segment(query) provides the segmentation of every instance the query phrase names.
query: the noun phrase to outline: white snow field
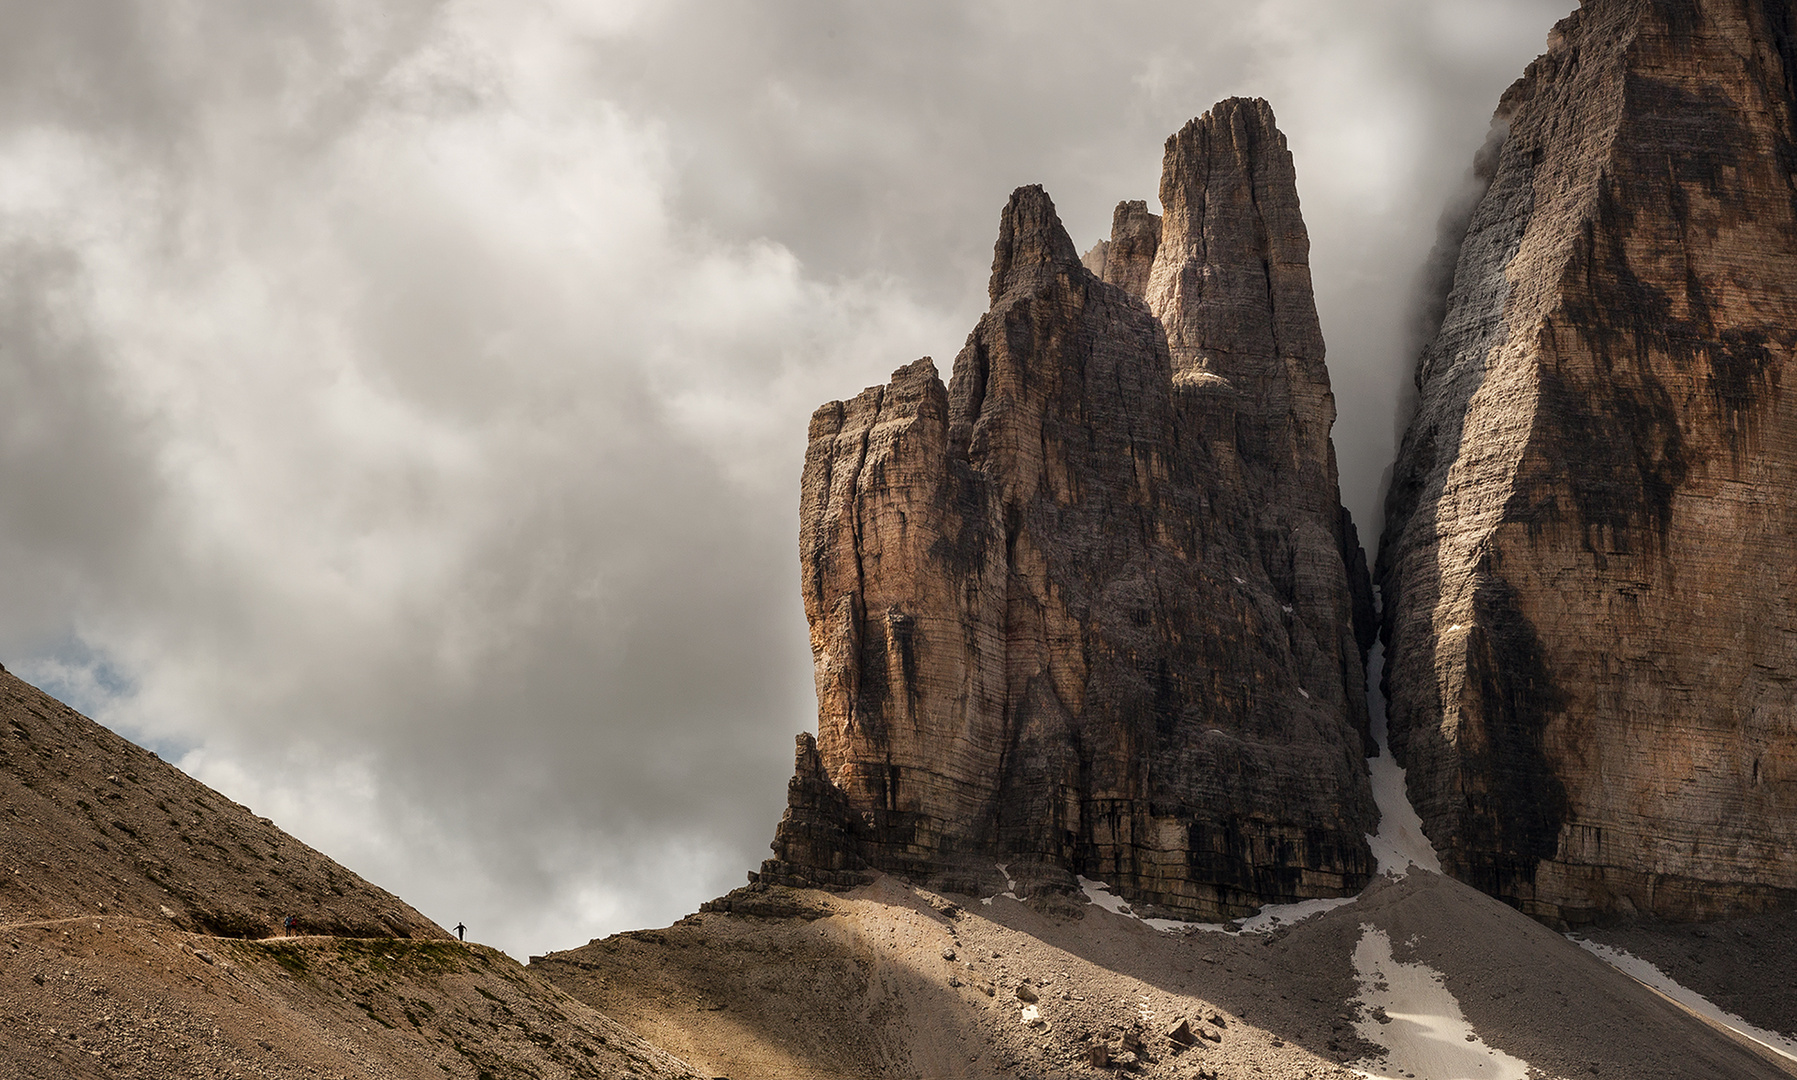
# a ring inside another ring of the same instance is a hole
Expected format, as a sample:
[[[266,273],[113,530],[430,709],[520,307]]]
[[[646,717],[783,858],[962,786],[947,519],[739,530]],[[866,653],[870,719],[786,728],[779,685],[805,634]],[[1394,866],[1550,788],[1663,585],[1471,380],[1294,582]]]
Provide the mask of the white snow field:
[[[1355,1070],[1368,1077],[1428,1080],[1526,1080],[1529,1064],[1486,1045],[1466,1020],[1456,998],[1447,989],[1440,973],[1422,964],[1396,962],[1387,932],[1365,923],[1353,959],[1361,990],[1356,999],[1363,1007],[1355,1026],[1362,1037],[1386,1049],[1384,1058],[1356,1063]],[[1441,864],[1408,798],[1404,774],[1389,750],[1385,702],[1379,687],[1383,666],[1383,644],[1375,642],[1368,658],[1368,702],[1372,733],[1380,753],[1368,761],[1375,801],[1381,815],[1378,830],[1367,837],[1380,873],[1401,878],[1412,869],[1441,874]]]
[[[1462,1017],[1457,1002],[1441,983],[1440,975],[1423,966],[1391,964],[1390,940],[1380,931],[1368,927],[1354,958],[1364,989],[1359,999],[1370,1008],[1384,1007],[1392,1024],[1359,1023],[1361,1034],[1392,1052],[1384,1067],[1392,1072],[1365,1072],[1369,1076],[1414,1074],[1419,1080],[1524,1075],[1494,1070],[1487,1062],[1509,1061],[1526,1071],[1527,1065],[1494,1050],[1487,1053]],[[1375,799],[1381,815],[1378,832],[1368,838],[1381,873],[1402,877],[1412,867],[1441,874],[1440,862],[1407,795],[1404,770],[1397,765],[1389,750],[1384,698],[1377,688],[1383,667],[1383,644],[1375,643],[1369,656],[1368,694],[1372,731],[1380,753],[1368,761]],[[1697,993],[1675,982],[1648,962],[1621,950],[1569,935],[1577,944],[1640,982],[1699,1015],[1796,1062],[1797,1039],[1757,1027],[1721,1009]],[[1365,978],[1369,962],[1405,972],[1403,980],[1387,978],[1389,990],[1368,994]],[[1481,1047],[1479,1054],[1456,1056],[1443,1048]]]
[[[1361,1037],[1387,1048],[1384,1058],[1357,1063],[1353,1068],[1362,1075],[1382,1080],[1413,1077],[1423,1080],[1528,1080],[1528,1063],[1485,1045],[1465,1019],[1456,998],[1445,988],[1442,975],[1424,964],[1395,961],[1388,933],[1367,923],[1352,958],[1361,990],[1356,1000],[1365,1006],[1355,1026]]]

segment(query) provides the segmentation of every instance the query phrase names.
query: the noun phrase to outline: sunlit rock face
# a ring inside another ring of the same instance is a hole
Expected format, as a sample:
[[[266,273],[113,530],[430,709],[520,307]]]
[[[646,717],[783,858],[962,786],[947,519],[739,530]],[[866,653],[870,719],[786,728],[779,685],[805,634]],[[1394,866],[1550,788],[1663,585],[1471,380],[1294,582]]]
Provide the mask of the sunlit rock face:
[[[1797,899],[1797,395],[1783,393],[1797,328],[1793,15],[1789,3],[1760,0],[1591,0],[1554,30],[1548,50],[1504,96],[1497,115],[1509,133],[1462,248],[1444,323],[1417,371],[1421,400],[1395,469],[1381,560],[1392,740],[1427,831],[1451,872],[1545,920],[1575,923],[1636,911],[1692,919]]]
[[[1119,203],[1114,212],[1111,238],[1100,241],[1082,257],[1082,264],[1100,279],[1138,297],[1145,296],[1149,279],[1154,266],[1163,227],[1163,218],[1149,212],[1143,200],[1130,200]]]
[[[1265,102],[1230,100],[1168,140],[1159,219],[1138,202],[1119,206],[1113,238],[1082,261],[1041,188],[1019,188],[1003,212],[990,285],[991,308],[971,333],[946,388],[928,358],[813,416],[802,488],[801,567],[820,705],[816,763],[857,821],[826,826],[834,794],[802,776],[768,869],[783,883],[802,879],[806,862],[827,862],[826,885],[864,864],[968,888],[997,861],[1026,894],[1072,893],[1075,873],[1104,880],[1124,896],[1171,912],[1210,917],[1242,914],[1261,904],[1355,892],[1373,869],[1365,838],[1377,823],[1367,779],[1362,648],[1373,623],[1363,557],[1339,497],[1329,429],[1334,417],[1290,155]]]

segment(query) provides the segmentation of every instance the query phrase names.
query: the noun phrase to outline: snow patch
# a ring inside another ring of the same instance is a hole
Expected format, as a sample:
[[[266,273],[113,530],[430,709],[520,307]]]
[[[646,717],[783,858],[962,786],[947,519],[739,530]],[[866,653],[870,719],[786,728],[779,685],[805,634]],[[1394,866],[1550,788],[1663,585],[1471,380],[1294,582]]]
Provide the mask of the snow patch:
[[[1355,1025],[1360,1036],[1385,1048],[1386,1054],[1377,1060],[1357,1062],[1353,1067],[1361,1076],[1383,1080],[1413,1076],[1430,1080],[1527,1080],[1529,1064],[1486,1045],[1471,1028],[1453,995],[1446,988],[1441,974],[1421,963],[1401,963],[1394,960],[1389,934],[1368,924],[1362,924],[1362,936],[1352,956],[1361,990],[1355,1001],[1363,1007]]]
[[[1265,933],[1281,927],[1290,925],[1354,902],[1358,896],[1307,900],[1289,904],[1264,906],[1252,917],[1240,922],[1240,931],[1251,933]]]
[[[1442,872],[1438,855],[1423,831],[1419,816],[1408,799],[1405,784],[1405,770],[1399,767],[1382,744],[1380,756],[1368,759],[1375,801],[1380,813],[1378,832],[1367,836],[1380,873],[1402,877],[1412,866],[1437,874]]]
[[[1409,801],[1405,784],[1406,771],[1398,766],[1389,749],[1385,701],[1379,688],[1383,669],[1383,643],[1375,643],[1370,651],[1368,675],[1368,701],[1372,733],[1379,750],[1378,756],[1367,759],[1375,801],[1380,814],[1378,830],[1367,838],[1381,873],[1402,877],[1412,866],[1437,874],[1442,872],[1438,855],[1423,831],[1419,816]]]
[[[1154,929],[1164,932],[1182,932],[1188,929],[1214,930],[1227,932],[1229,928],[1220,924],[1205,924],[1155,918],[1145,918],[1136,914],[1127,902],[1110,891],[1108,884],[1080,876],[1077,880],[1089,902],[1109,912],[1137,920]]]
[[[1690,1010],[1747,1038],[1788,1059],[1797,1061],[1797,1039],[1758,1027],[1735,1015],[1724,1011],[1704,997],[1671,979],[1651,963],[1620,949],[1604,945],[1569,934],[1568,938],[1617,969]]]
[[[1089,902],[1115,914],[1136,917],[1127,902],[1110,892],[1107,884],[1079,876],[1078,881]]]
[[[1006,882],[1006,891],[997,895],[1014,900],[1020,899],[1016,894],[1016,883],[1008,873],[1008,864],[994,864]],[[981,900],[983,906],[990,906],[997,897],[986,897]]]
[[[1205,923],[1143,917],[1135,913],[1127,902],[1110,891],[1107,884],[1080,876],[1077,880],[1089,902],[1111,913],[1135,919],[1156,930],[1173,933],[1200,931],[1232,934],[1247,933],[1266,933],[1354,902],[1358,897],[1348,897],[1308,900],[1290,904],[1265,906],[1254,916],[1235,924]]]

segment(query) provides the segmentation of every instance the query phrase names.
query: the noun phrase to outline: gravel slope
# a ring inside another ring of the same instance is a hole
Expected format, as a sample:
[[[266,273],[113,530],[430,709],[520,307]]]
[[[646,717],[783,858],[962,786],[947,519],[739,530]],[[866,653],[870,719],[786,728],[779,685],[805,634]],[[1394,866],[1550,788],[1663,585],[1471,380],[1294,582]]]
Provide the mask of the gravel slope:
[[[303,933],[447,940],[452,936],[404,902],[286,834],[278,827],[0,668],[0,923],[93,914],[123,915],[163,922],[175,929],[228,936],[261,937],[276,933],[291,914]]]
[[[1120,1071],[1136,1077],[1292,1079],[1407,1075],[1360,1033],[1385,1027],[1361,1001],[1352,956],[1368,927],[1386,932],[1397,960],[1433,967],[1482,1044],[1527,1063],[1536,1077],[1749,1078],[1794,1076],[1781,1061],[1700,1020],[1508,907],[1442,876],[1414,871],[1402,879],[1381,878],[1355,903],[1266,934],[1155,931],[1139,920],[1088,907],[1083,918],[1049,917],[1004,896],[991,901],[934,895],[888,877],[847,895],[777,889],[742,892],[667,929],[620,935],[532,960],[531,969],[710,1075],[740,1080],[840,1077],[947,1078],[1096,1077]],[[1168,1033],[1181,1020],[1210,1036],[1185,1047]]]
[[[460,943],[409,906],[185,774],[0,670],[0,1020],[0,1080],[195,1077],[549,1080],[578,1077],[692,1080],[694,1072],[490,948]],[[301,937],[274,937],[288,913],[298,918]]]
[[[1797,1038],[1797,911],[1757,915],[1705,924],[1656,923],[1650,922],[1581,930],[1581,936],[1631,953],[1649,962],[1677,982],[1707,998],[1718,1007],[1764,1029]]]

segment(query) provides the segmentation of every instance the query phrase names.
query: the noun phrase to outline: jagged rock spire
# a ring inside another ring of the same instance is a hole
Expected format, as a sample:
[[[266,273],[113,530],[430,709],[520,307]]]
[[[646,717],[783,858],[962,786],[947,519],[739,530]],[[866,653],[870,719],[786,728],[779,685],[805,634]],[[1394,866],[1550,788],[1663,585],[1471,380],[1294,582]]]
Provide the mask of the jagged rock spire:
[[[1163,224],[1161,216],[1150,213],[1143,200],[1125,200],[1114,209],[1111,239],[1101,241],[1082,258],[1083,264],[1102,280],[1138,297],[1145,296],[1150,274],[1159,245]]]
[[[776,881],[798,880],[809,857],[827,885],[846,865],[841,843],[869,865],[974,889],[997,861],[1042,902],[1075,891],[1074,874],[1102,878],[1134,900],[1192,916],[1239,915],[1265,902],[1352,892],[1372,870],[1364,836],[1375,824],[1364,767],[1365,709],[1354,623],[1365,570],[1337,497],[1327,431],[1333,415],[1313,306],[1291,291],[1304,277],[1285,268],[1249,315],[1247,293],[1168,289],[1156,312],[1153,281],[1177,282],[1190,271],[1266,282],[1268,262],[1304,262],[1289,156],[1264,103],[1227,102],[1170,142],[1168,190],[1227,243],[1167,234],[1142,203],[1120,206],[1103,280],[1082,266],[1046,192],[1020,187],[1002,213],[990,289],[992,308],[970,335],[945,389],[927,358],[894,373],[891,383],[819,410],[812,423],[801,510],[801,560],[820,704],[816,762],[857,820],[837,829],[822,824],[834,797],[805,775],[766,872]],[[1244,332],[1239,392],[1176,379],[1167,326],[1204,327],[1220,342],[1237,315],[1260,328]],[[1241,247],[1241,237],[1268,236],[1269,222],[1226,185],[1210,192],[1202,141],[1213,126],[1232,133],[1235,161],[1279,215],[1273,247]],[[1292,329],[1308,310],[1308,337]]]
[[[1079,257],[1047,193],[1038,184],[1016,188],[1002,214],[989,287],[990,301],[996,305],[1009,290],[1035,288],[1044,280],[1044,276],[1064,272],[1071,266],[1079,264]]]

